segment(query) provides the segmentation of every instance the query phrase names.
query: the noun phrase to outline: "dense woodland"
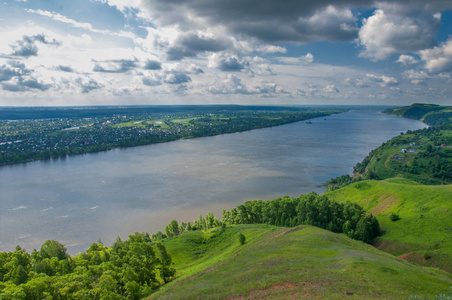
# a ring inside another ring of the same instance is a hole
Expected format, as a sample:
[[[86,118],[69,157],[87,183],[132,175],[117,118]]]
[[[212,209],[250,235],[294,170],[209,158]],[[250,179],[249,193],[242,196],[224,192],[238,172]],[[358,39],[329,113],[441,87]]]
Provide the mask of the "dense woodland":
[[[86,252],[73,256],[67,255],[65,246],[56,241],[50,240],[45,242],[39,251],[35,250],[30,254],[18,246],[14,252],[0,252],[0,299],[140,299],[152,293],[156,288],[170,280],[175,274],[171,257],[167,252],[165,247],[162,243],[153,244],[148,234],[135,233],[134,235],[130,235],[128,240],[122,241],[118,238],[112,247],[106,247],[100,241],[91,245]]]

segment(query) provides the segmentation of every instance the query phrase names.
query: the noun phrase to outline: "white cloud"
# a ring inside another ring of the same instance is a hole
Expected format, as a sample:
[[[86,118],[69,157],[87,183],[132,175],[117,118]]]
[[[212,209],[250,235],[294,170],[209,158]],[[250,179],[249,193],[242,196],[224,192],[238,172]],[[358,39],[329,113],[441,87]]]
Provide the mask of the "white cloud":
[[[301,56],[299,59],[301,62],[306,63],[312,63],[314,61],[314,57],[311,53],[307,53],[305,56]]]
[[[331,84],[327,85],[324,89],[323,88],[324,92],[329,93],[338,93],[339,91],[334,84]]]
[[[405,66],[418,63],[418,59],[417,61],[413,56],[407,55],[402,55],[404,54],[400,55],[398,60],[396,61],[398,62]]]
[[[450,72],[452,71],[452,38],[449,38],[449,40],[439,46],[432,49],[427,49],[419,51],[422,60],[425,64],[425,67],[428,71],[433,73]]]
[[[397,79],[393,77],[384,75],[377,75],[369,73],[366,74],[366,75],[362,77],[352,78],[349,77],[345,79],[345,81],[353,86],[358,87],[369,87],[372,85],[377,85],[381,87],[392,87],[398,85],[399,83]]]
[[[368,18],[363,20],[363,25],[359,32],[359,43],[364,47],[361,56],[376,60],[386,59],[390,55],[396,53],[402,53],[424,49],[434,46],[436,42],[436,32],[441,22],[432,13],[425,11],[415,10],[411,8],[404,10],[397,4],[380,4],[381,8],[376,10],[373,15]]]

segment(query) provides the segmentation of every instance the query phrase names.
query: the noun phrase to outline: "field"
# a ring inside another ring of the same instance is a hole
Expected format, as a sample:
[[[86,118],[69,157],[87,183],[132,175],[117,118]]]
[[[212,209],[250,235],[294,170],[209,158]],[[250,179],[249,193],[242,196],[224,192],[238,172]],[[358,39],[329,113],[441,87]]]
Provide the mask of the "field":
[[[395,178],[382,181],[362,181],[334,191],[327,194],[328,198],[341,202],[349,201],[359,203],[369,212],[376,216],[383,230],[383,234],[376,240],[376,247],[391,254],[400,256],[422,265],[436,267],[452,272],[452,185],[426,186],[403,178]],[[390,214],[397,214],[401,219],[394,221],[390,220]]]
[[[423,268],[378,250],[371,246],[325,230],[310,226],[300,226],[293,228],[286,228],[263,225],[241,225],[228,227],[224,230],[218,228],[210,232],[189,232],[165,241],[165,245],[173,257],[177,271],[177,278],[153,295],[150,299],[197,299],[202,298],[255,299],[270,298],[282,299],[315,298],[342,299],[346,297],[353,299],[401,299],[416,295],[424,297],[446,292],[452,284],[452,275],[441,270],[430,268]],[[241,246],[238,239],[239,232],[246,236],[246,243]]]

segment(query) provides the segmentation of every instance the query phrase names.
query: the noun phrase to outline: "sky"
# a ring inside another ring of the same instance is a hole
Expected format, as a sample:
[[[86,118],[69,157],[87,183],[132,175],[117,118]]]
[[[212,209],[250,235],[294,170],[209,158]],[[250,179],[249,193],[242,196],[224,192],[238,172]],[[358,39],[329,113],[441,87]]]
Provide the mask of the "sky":
[[[408,105],[421,102],[452,106],[452,0],[409,0],[387,1],[349,0],[75,0],[7,0],[0,2],[0,106],[129,105],[202,104],[279,105],[343,104],[382,105]]]

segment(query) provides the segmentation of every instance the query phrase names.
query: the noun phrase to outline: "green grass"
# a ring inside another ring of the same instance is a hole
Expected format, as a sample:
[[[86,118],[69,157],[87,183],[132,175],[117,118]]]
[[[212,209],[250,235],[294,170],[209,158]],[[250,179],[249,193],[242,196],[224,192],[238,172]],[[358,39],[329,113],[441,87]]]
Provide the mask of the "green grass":
[[[185,126],[193,126],[193,124],[189,123],[191,120],[197,119],[192,117],[192,118],[176,119],[171,120],[171,122],[184,125]]]
[[[125,122],[113,125],[112,127],[117,128],[131,127],[135,127],[146,128],[146,121],[144,120],[132,120],[134,121]]]
[[[376,246],[382,250],[398,256],[405,255],[408,260],[427,266],[439,267],[452,273],[452,185],[427,186],[402,178],[394,178],[381,181],[362,181],[334,191],[327,194],[329,198],[340,202],[349,201],[358,203],[369,212],[375,215],[380,223],[383,233],[376,241]],[[401,220],[391,221],[389,217],[391,213],[399,214]]]
[[[441,270],[421,267],[380,251],[371,246],[325,230],[310,226],[300,226],[292,229],[261,225],[241,225],[226,228],[222,233],[212,233],[190,232],[168,240],[164,243],[174,259],[178,277],[155,293],[150,299],[217,299],[224,298],[261,299],[314,298],[341,299],[345,297],[355,299],[401,299],[416,295],[423,297],[432,296],[447,291],[452,284],[452,275]],[[238,238],[240,232],[246,236],[246,243],[241,247]]]

